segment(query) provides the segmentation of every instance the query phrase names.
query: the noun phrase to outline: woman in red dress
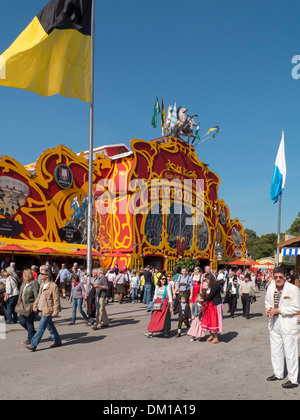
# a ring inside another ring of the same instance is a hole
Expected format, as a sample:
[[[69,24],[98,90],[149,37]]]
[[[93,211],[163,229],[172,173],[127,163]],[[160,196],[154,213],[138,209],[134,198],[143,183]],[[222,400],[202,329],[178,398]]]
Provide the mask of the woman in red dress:
[[[205,302],[204,313],[201,320],[201,329],[210,331],[210,337],[206,340],[213,344],[218,343],[218,332],[223,332],[223,307],[221,293],[222,284],[217,281],[213,275],[209,273],[205,275],[205,281],[207,281],[208,287],[207,291],[206,296],[201,302]]]
[[[162,303],[162,311],[153,311],[151,319],[147,329],[149,331],[145,334],[148,338],[153,337],[153,332],[164,332],[165,336],[169,336],[171,327],[171,313],[173,313],[172,293],[170,285],[167,284],[167,279],[165,275],[162,275],[158,280],[155,290],[153,301],[157,303]]]
[[[189,301],[192,310],[192,308],[194,303],[196,303],[196,295],[200,293],[201,277],[200,267],[195,267],[194,272],[192,275],[193,283],[193,292],[192,297]]]

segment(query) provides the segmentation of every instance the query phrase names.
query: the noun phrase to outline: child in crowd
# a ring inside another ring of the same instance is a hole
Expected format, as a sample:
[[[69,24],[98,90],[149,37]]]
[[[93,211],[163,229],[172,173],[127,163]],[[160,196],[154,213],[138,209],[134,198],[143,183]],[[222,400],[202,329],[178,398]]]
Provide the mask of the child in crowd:
[[[200,338],[205,336],[205,334],[201,327],[201,325],[200,321],[203,314],[205,304],[201,303],[201,299],[205,299],[205,293],[198,293],[196,296],[196,301],[193,306],[192,309],[191,313],[192,317],[192,321],[191,326],[186,335],[190,335],[191,337],[190,341],[195,341],[198,339],[200,342]]]
[[[137,302],[138,296],[138,291],[140,280],[138,275],[137,274],[137,270],[135,269],[133,269],[132,273],[129,278],[130,282],[130,290],[132,298],[132,303],[135,303],[135,298]]]
[[[181,330],[183,322],[184,322],[188,329],[189,327],[190,329],[191,313],[190,307],[187,301],[186,297],[182,296],[181,297],[180,302],[177,306],[175,312],[174,310],[174,314],[178,313],[178,331],[176,337],[177,338],[181,336]]]

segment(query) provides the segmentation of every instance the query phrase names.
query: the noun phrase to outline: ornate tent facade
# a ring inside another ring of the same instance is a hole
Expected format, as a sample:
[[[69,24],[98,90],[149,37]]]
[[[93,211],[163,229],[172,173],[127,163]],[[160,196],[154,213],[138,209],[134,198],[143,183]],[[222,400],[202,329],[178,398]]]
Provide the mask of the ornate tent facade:
[[[124,144],[105,146],[94,150],[93,162],[94,222],[93,247],[99,255],[101,265],[107,268],[117,263],[121,267],[140,267],[145,264],[151,264],[170,271],[174,268],[178,259],[192,257],[198,259],[201,265],[210,264],[216,269],[218,264],[245,257],[246,249],[246,239],[243,227],[238,219],[231,219],[228,207],[224,201],[218,198],[219,177],[200,161],[193,146],[182,140],[171,136],[149,142],[136,139],[132,140],[128,149]],[[0,164],[0,248],[11,241],[21,246],[28,240],[37,244],[39,249],[66,242],[75,253],[84,248],[86,241],[88,177],[88,153],[83,152],[77,155],[64,145],[43,152],[35,164],[25,167],[7,156],[2,156]]]

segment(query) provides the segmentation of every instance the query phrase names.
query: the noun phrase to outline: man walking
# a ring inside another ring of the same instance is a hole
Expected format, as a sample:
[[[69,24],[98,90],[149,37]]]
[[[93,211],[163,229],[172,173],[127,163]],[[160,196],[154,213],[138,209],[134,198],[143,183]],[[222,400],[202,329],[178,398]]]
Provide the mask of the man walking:
[[[40,288],[38,297],[36,299],[33,305],[33,311],[37,312],[38,310],[42,312],[41,319],[39,324],[38,329],[34,336],[32,337],[30,345],[25,346],[31,351],[35,351],[37,347],[41,340],[46,328],[50,331],[51,337],[54,342],[50,347],[52,348],[62,345],[60,337],[53,322],[53,317],[57,316],[61,309],[60,305],[59,292],[57,285],[52,281],[52,272],[48,269],[41,269],[40,273],[44,281]]]
[[[240,286],[240,290],[239,290],[242,302],[243,310],[243,315],[248,321],[250,318],[250,311],[251,297],[254,297],[256,292],[254,283],[251,281],[251,277],[250,274],[246,274]]]
[[[66,299],[66,290],[68,286],[68,279],[70,275],[69,271],[66,267],[65,264],[62,264],[55,281],[59,287],[62,291],[63,297],[63,299]]]
[[[97,276],[94,281],[93,285],[96,289],[95,301],[96,311],[96,322],[93,328],[95,331],[101,327],[109,327],[109,321],[106,310],[105,305],[105,301],[107,296],[108,286],[108,280],[104,274],[104,269],[100,267],[97,271]]]
[[[271,381],[280,380],[284,378],[284,362],[286,359],[286,364],[288,376],[288,381],[281,386],[284,388],[294,388],[298,386],[298,345],[297,341],[298,329],[298,322],[297,315],[300,310],[300,293],[298,287],[288,282],[286,276],[285,270],[280,267],[276,267],[273,272],[273,277],[275,281],[270,284],[266,292],[265,303],[266,313],[269,318],[270,343],[271,347],[271,358],[274,374],[266,380]]]
[[[144,270],[143,275],[145,280],[144,284],[144,288],[143,303],[149,305],[151,298],[152,285],[154,284],[154,281],[151,270],[149,265],[148,264]]]

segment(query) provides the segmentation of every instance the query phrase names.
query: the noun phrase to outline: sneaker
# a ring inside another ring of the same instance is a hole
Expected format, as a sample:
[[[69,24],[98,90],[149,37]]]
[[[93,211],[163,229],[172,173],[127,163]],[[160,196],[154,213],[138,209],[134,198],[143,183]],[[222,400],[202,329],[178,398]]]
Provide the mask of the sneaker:
[[[196,339],[197,338],[193,337],[189,340],[192,342],[196,341]]]
[[[149,333],[145,333],[145,336],[149,338],[152,338],[153,337],[153,333],[151,332],[147,332]]]

